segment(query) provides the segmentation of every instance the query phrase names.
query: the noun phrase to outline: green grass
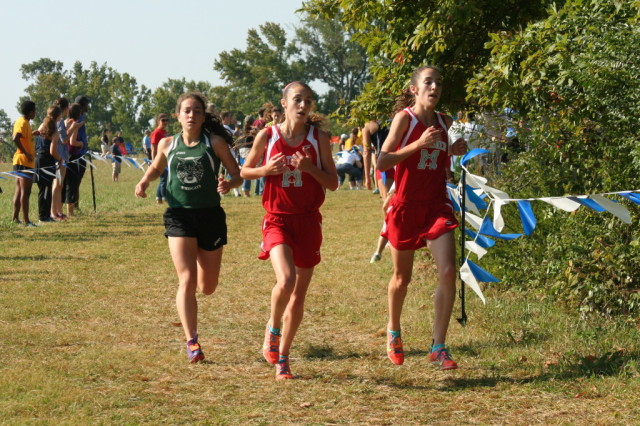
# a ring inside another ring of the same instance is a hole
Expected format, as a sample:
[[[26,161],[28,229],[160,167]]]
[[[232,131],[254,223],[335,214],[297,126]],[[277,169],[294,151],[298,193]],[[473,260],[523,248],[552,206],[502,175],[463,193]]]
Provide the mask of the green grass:
[[[0,421],[9,424],[40,423],[270,423],[323,424],[356,422],[377,424],[458,423],[636,423],[640,415],[640,332],[633,322],[595,317],[583,318],[547,299],[520,292],[498,292],[485,285],[486,307],[472,294],[468,300],[469,325],[463,329],[453,319],[448,341],[460,369],[449,373],[432,369],[427,360],[433,311],[434,273],[429,256],[422,252],[417,256],[414,277],[403,313],[403,333],[408,356],[404,366],[393,366],[385,355],[386,287],[391,270],[388,250],[379,264],[368,264],[381,224],[380,199],[367,191],[340,191],[328,194],[322,211],[324,218],[323,262],[317,267],[308,297],[306,315],[292,350],[292,370],[299,379],[284,383],[274,381],[274,370],[261,359],[260,348],[274,277],[270,264],[257,259],[262,211],[259,198],[223,198],[229,226],[229,244],[225,249],[220,286],[213,296],[199,297],[201,342],[208,358],[204,364],[189,365],[184,354],[182,329],[171,324],[178,321],[174,305],[176,281],[161,223],[162,207],[156,206],[152,196],[145,200],[135,199],[132,192],[141,172],[124,166],[119,184],[110,182],[110,166],[100,162],[95,173],[98,212],[92,212],[89,174],[82,183],[82,212],[72,221],[29,229],[10,223],[13,182],[0,180],[5,193],[0,195]],[[33,220],[38,207],[34,188],[31,211]]]

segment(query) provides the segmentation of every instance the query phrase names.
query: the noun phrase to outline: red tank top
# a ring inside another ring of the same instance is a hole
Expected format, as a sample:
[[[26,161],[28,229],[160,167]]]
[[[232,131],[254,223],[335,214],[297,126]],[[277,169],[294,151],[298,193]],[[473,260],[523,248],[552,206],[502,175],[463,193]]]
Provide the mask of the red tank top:
[[[443,118],[443,114],[436,112],[437,122],[436,127],[441,131],[441,140],[432,146],[413,153],[412,155],[396,165],[395,178],[396,191],[395,198],[401,202],[423,202],[446,198],[446,170],[449,166],[450,162],[448,151],[448,139],[447,128]],[[411,108],[406,108],[400,113],[406,113],[411,119],[407,130],[397,148],[398,150],[417,140],[427,128],[418,118]]]
[[[313,163],[320,169],[321,165],[318,144],[318,133],[314,126],[310,126],[307,136],[298,146],[292,147],[287,144],[282,136],[278,125],[267,127],[268,142],[264,162],[279,153],[283,153],[287,160],[287,169],[283,174],[266,176],[262,202],[266,212],[274,214],[303,214],[317,211],[324,201],[325,197],[325,190],[316,179],[309,174],[293,168],[290,164],[293,154],[297,152],[304,153],[303,148],[309,146],[309,150]]]

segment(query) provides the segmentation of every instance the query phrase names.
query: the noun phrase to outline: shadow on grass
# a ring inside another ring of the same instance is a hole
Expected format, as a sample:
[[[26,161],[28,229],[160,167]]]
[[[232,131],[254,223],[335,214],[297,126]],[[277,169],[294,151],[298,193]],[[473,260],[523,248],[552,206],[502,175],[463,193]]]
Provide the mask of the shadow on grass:
[[[551,380],[558,381],[570,381],[581,378],[620,376],[633,371],[637,374],[637,362],[640,357],[640,352],[635,351],[631,352],[613,351],[598,357],[593,356],[583,357],[573,357],[556,365],[549,365],[544,373],[521,378],[515,378],[505,375],[477,377],[473,378],[457,377],[448,379],[445,387],[441,388],[442,391],[454,391],[468,388],[483,387],[494,387],[500,384],[518,384],[543,383]]]
[[[357,358],[363,358],[367,356],[356,352],[351,352],[340,354],[335,354],[333,347],[326,345],[313,345],[309,344],[303,348],[302,357],[309,360],[316,360],[320,359],[333,360],[341,360]]]

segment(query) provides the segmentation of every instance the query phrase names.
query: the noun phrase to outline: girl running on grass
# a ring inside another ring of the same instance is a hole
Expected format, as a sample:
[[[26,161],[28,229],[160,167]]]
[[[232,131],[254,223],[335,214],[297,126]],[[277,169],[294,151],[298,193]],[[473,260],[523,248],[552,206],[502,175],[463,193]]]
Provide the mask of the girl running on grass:
[[[316,127],[317,122],[310,113],[313,103],[313,93],[307,84],[295,81],[284,87],[281,103],[286,117],[282,123],[263,129],[258,133],[241,171],[243,179],[257,179],[266,176],[263,197],[263,206],[266,211],[262,226],[263,236],[259,258],[265,260],[270,257],[276,277],[276,283],[271,294],[271,315],[266,327],[263,354],[268,363],[276,364],[276,379],[292,379],[289,362],[290,347],[303,317],[305,296],[315,267],[320,261],[320,249],[322,238],[322,218],[318,208],[323,204],[326,189],[337,190],[338,184],[336,169],[332,158],[328,135]]]
[[[208,296],[214,292],[218,284],[223,248],[227,241],[226,215],[220,204],[220,195],[241,184],[238,166],[230,151],[231,137],[217,118],[205,112],[206,100],[202,94],[192,92],[181,95],[177,101],[176,114],[182,128],[181,132],[171,137],[163,138],[158,145],[158,151],[154,161],[135,188],[136,197],[146,197],[146,191],[151,181],[157,179],[168,165],[167,192],[168,207],[163,216],[171,256],[180,281],[175,301],[187,341],[186,346],[188,359],[192,363],[204,360],[204,355],[198,341],[196,288]],[[217,178],[221,161],[229,174],[230,180]]]
[[[454,302],[456,277],[454,230],[458,225],[453,213],[453,207],[446,193],[446,171],[449,165],[449,155],[463,155],[467,149],[463,138],[449,145],[447,132],[453,118],[435,111],[442,92],[442,78],[440,70],[433,66],[423,66],[413,71],[409,88],[405,90],[396,103],[396,113],[378,159],[378,170],[385,171],[396,165],[395,178],[396,191],[391,200],[381,235],[389,240],[394,268],[388,289],[389,319],[387,353],[393,364],[401,365],[404,361],[400,319],[403,305],[411,278],[415,250],[428,245],[434,259],[438,273],[438,285],[435,297],[435,315],[433,329],[433,339],[429,358],[432,363],[439,364],[441,369],[454,369],[458,366],[451,358],[444,344]]]

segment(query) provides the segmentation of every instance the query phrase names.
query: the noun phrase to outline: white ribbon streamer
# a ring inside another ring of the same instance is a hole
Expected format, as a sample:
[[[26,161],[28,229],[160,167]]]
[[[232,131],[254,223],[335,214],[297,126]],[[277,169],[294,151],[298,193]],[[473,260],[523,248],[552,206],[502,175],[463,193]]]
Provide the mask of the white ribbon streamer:
[[[467,284],[479,297],[486,306],[486,301],[484,296],[476,279],[469,267],[467,262],[465,261],[464,265],[460,269],[460,274],[461,280]]]
[[[595,201],[605,209],[617,217],[625,223],[630,224],[632,223],[630,214],[628,210],[624,206],[619,203],[615,203],[605,197],[596,194],[589,197]]]

